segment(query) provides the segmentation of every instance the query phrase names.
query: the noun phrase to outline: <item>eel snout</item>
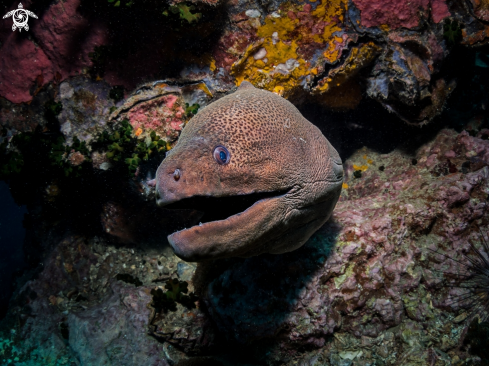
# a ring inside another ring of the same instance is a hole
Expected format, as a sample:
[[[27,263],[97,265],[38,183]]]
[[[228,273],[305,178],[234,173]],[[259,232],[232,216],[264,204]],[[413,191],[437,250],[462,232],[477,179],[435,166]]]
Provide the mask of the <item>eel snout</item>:
[[[261,231],[256,228],[262,224],[260,220],[265,220],[266,226],[263,230],[269,230],[273,221],[277,220],[269,210],[277,205],[276,201],[285,195],[291,189],[282,189],[270,191],[250,191],[232,189],[224,189],[222,180],[212,166],[207,166],[205,161],[198,164],[188,164],[195,162],[195,159],[189,159],[173,158],[169,155],[157,170],[155,183],[158,206],[173,210],[185,210],[194,212],[191,216],[197,220],[191,228],[184,228],[170,235],[168,239],[175,252],[180,258],[190,261],[198,261],[210,258],[223,257],[245,254],[249,249],[245,243],[256,243],[254,236],[258,236]],[[228,244],[237,238],[236,247]]]
[[[166,206],[173,203],[196,195],[209,196],[214,192],[219,183],[219,177],[212,168],[202,164],[196,167],[189,167],[189,162],[193,162],[193,159],[188,159],[186,163],[184,159],[175,159],[167,158],[158,169],[156,175],[156,180],[155,184],[157,200],[157,205],[161,207]]]
[[[279,219],[275,214],[283,202],[283,192],[269,192],[241,196],[213,197],[196,197],[169,205],[168,208],[194,207],[202,213],[200,223],[188,229],[178,231],[168,236],[169,243],[173,248],[176,255],[187,261],[200,261],[210,259],[223,258],[231,256],[249,256],[248,252],[254,250],[257,243],[257,239],[261,233],[270,231],[270,228],[276,225]]]
[[[159,204],[167,209],[198,211],[198,223],[188,229],[184,228],[170,235],[168,239],[176,254],[181,258],[188,261],[196,261],[228,255],[222,252],[223,244],[227,244],[226,240],[231,241],[231,237],[241,236],[242,243],[250,241],[249,235],[256,235],[252,227],[258,225],[263,215],[271,214],[268,212],[274,201],[284,196],[288,191],[280,191],[253,193],[249,194],[240,194],[224,196],[204,196],[198,195],[170,202],[160,199]],[[246,253],[246,246],[235,248],[228,246],[226,252],[232,252],[236,255],[240,252]],[[270,224],[271,220],[265,220]],[[219,251],[219,255],[213,251]]]

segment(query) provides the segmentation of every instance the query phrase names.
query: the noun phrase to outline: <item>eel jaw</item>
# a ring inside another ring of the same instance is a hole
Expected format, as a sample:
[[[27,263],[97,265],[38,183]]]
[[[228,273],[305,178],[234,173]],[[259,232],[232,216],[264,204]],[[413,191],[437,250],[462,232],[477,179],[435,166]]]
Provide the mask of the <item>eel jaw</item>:
[[[280,191],[238,196],[233,196],[238,198],[249,197],[260,198],[243,210],[243,205],[235,207],[234,214],[227,216],[228,212],[224,213],[224,217],[196,225],[176,232],[168,236],[168,240],[177,256],[187,261],[199,261],[236,256],[245,256],[257,243],[256,239],[260,237],[262,232],[268,231],[274,224],[276,211],[280,204],[281,199],[288,191]],[[212,206],[213,197],[197,197],[198,200],[208,200]],[[166,208],[170,209],[181,208],[178,201]],[[191,204],[183,206],[190,209]],[[224,200],[232,197],[223,197]]]

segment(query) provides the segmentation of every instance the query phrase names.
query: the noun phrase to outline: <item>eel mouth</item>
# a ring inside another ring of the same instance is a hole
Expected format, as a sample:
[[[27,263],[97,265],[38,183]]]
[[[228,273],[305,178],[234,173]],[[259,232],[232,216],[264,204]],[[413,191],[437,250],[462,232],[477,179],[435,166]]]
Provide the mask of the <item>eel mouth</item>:
[[[218,197],[210,196],[194,196],[177,201],[165,206],[164,209],[177,210],[184,210],[197,211],[200,213],[198,226],[208,223],[226,220],[233,216],[244,212],[258,202],[267,200],[285,195],[290,190],[281,190],[279,191],[263,192],[239,195]],[[189,229],[181,227],[175,233],[184,231]]]

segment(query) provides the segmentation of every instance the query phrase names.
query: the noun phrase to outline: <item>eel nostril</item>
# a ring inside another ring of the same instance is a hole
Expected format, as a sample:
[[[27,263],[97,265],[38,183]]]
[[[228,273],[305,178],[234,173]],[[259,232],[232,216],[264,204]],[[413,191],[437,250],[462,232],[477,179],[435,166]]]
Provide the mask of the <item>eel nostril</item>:
[[[173,174],[174,180],[177,181],[181,178],[180,177],[181,174],[179,169],[176,169]]]
[[[336,177],[339,179],[343,178],[344,174],[343,165],[340,163],[339,165],[337,162],[333,161],[332,164],[332,169]]]

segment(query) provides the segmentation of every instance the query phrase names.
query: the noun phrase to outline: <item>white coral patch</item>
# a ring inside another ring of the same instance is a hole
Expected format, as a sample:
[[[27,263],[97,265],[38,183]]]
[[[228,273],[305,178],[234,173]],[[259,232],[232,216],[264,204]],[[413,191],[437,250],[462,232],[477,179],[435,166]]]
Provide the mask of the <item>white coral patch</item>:
[[[266,56],[267,52],[268,51],[264,48],[260,48],[253,56],[255,60],[258,60],[262,59]]]
[[[251,18],[258,18],[262,15],[261,14],[258,10],[254,9],[250,9],[245,12],[246,16],[250,17]]]

